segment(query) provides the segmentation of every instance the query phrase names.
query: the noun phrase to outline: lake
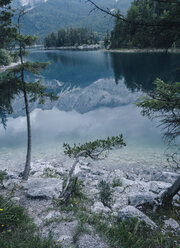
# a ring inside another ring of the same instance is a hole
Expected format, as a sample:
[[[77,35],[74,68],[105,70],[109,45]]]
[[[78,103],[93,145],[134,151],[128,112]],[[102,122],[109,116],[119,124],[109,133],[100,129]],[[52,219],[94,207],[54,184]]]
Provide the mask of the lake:
[[[123,134],[127,147],[113,152],[110,155],[109,161],[118,167],[123,164],[124,166],[133,165],[154,166],[166,164],[165,154],[166,148],[163,142],[162,137],[161,130],[158,126],[158,122],[149,120],[140,114],[140,109],[136,107],[135,103],[141,95],[148,91],[153,89],[153,81],[158,77],[168,82],[175,80],[179,76],[177,70],[180,65],[180,54],[169,54],[159,53],[155,54],[137,53],[113,53],[100,51],[40,50],[32,49],[29,54],[28,59],[34,61],[51,62],[47,69],[42,71],[40,76],[43,83],[47,86],[49,91],[56,91],[60,97],[58,101],[52,102],[47,101],[42,107],[36,103],[30,103],[33,144],[33,152],[32,161],[39,159],[58,159],[63,156],[62,145],[64,142],[75,143],[79,143],[109,136]],[[26,145],[26,120],[24,115],[23,98],[19,97],[14,102],[14,113],[8,120],[6,131],[0,126],[0,165],[2,169],[8,166],[14,167],[23,165],[25,159]],[[38,80],[27,73],[26,78],[29,80]]]

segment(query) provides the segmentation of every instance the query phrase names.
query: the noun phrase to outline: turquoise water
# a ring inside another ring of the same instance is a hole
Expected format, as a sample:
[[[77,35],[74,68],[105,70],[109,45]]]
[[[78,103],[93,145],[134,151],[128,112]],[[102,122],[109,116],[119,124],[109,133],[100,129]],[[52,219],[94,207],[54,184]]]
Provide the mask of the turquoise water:
[[[141,116],[140,111],[135,105],[138,97],[153,88],[152,82],[158,77],[168,81],[176,80],[177,75],[176,70],[180,64],[180,55],[174,54],[128,54],[112,53],[97,51],[55,51],[31,50],[29,56],[30,61],[49,61],[50,65],[44,70],[41,73],[42,82],[51,90],[56,91],[60,97],[58,101],[52,103],[48,101],[45,105],[41,106],[36,103],[30,104],[33,144],[33,159],[45,157],[58,157],[62,150],[62,144],[65,142],[82,142],[123,133],[127,146],[123,151],[113,153],[116,161],[120,161],[118,155],[125,163],[128,161],[139,161],[148,163],[156,158],[160,161],[165,149],[160,129],[157,121],[151,121],[146,118]],[[8,119],[7,131],[0,127],[0,145],[1,165],[6,163],[9,160],[17,160],[19,164],[25,156],[26,142],[26,120],[24,116],[23,101],[21,96],[14,101],[14,115]],[[32,80],[38,79],[30,75],[26,75],[27,79]]]

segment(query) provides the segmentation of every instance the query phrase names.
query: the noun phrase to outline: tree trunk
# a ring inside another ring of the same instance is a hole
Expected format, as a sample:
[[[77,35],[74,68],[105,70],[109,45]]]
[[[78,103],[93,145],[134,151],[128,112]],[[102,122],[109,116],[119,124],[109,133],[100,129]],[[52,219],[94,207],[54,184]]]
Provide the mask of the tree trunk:
[[[27,125],[27,148],[26,161],[24,170],[23,175],[23,179],[26,180],[28,179],[30,171],[31,155],[31,130],[30,117],[29,106],[28,102],[27,95],[25,88],[24,89],[24,97],[26,113]]]
[[[83,154],[87,154],[87,150],[86,152],[85,150],[80,152],[75,156],[75,160],[69,172],[66,184],[60,196],[60,198],[63,198],[67,190],[70,183],[71,178],[75,169],[75,168],[79,161],[79,157],[83,155]]]
[[[171,202],[173,198],[180,190],[180,176],[179,176],[172,185],[172,186],[167,189],[162,193],[160,197],[160,201],[162,205],[162,206],[166,206],[167,204],[171,203]]]
[[[79,157],[77,157],[74,162],[69,172],[66,184],[64,188],[62,194],[61,192],[61,197],[63,197],[68,188],[68,187],[70,183],[70,181],[76,166],[79,161]]]
[[[23,57],[23,49],[24,45],[20,39],[19,44],[19,55],[21,63],[22,68],[21,69],[21,77],[22,89],[24,96],[25,107],[26,111],[27,127],[27,150],[25,167],[23,173],[23,179],[26,180],[28,179],[30,171],[31,153],[31,132],[30,117],[29,106],[27,94],[25,78],[24,73],[24,69],[23,64],[24,66]],[[21,17],[25,14],[25,11],[23,10],[19,13],[18,20],[18,26],[19,35],[21,35],[21,32],[20,27],[21,29],[20,21]]]

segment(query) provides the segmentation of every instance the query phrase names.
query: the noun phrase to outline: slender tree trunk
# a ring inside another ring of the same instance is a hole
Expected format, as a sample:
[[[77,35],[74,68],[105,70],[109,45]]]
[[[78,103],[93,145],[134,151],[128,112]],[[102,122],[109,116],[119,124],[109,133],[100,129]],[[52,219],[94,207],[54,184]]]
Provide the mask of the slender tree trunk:
[[[87,150],[86,152],[85,150],[80,152],[76,155],[75,160],[69,172],[66,184],[60,196],[62,198],[63,198],[67,190],[70,183],[70,181],[72,177],[72,176],[77,164],[78,164],[80,156],[82,156],[82,155],[87,153]]]
[[[160,199],[162,206],[166,206],[167,204],[171,203],[171,202],[173,198],[180,190],[180,176],[179,176],[172,185],[171,187],[170,187],[161,194]]]
[[[29,106],[27,96],[26,90],[24,90],[24,97],[26,113],[27,125],[27,148],[26,161],[24,170],[23,175],[23,179],[26,180],[28,179],[31,167],[30,165],[31,161],[31,130],[30,117]]]
[[[79,157],[77,157],[74,162],[69,172],[66,184],[64,188],[62,194],[61,192],[61,197],[63,197],[68,188],[68,187],[70,183],[70,181],[76,166],[79,161]]]
[[[25,167],[23,173],[23,179],[26,180],[28,179],[31,167],[31,131],[30,116],[28,99],[27,95],[25,79],[24,74],[24,69],[23,64],[24,66],[23,57],[23,44],[21,40],[19,42],[19,55],[22,67],[21,70],[21,75],[22,89],[24,96],[25,108],[26,112],[27,126],[27,150]],[[21,33],[20,26],[21,28],[20,21],[21,17],[25,14],[25,11],[23,10],[19,13],[18,20],[18,27],[19,35],[21,35]]]

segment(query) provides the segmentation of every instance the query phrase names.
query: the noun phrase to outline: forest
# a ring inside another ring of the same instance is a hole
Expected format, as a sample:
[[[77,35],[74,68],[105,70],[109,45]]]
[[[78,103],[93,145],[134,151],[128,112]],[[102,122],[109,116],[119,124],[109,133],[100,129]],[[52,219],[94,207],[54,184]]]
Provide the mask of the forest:
[[[125,19],[121,18],[122,14],[119,10],[116,14],[116,18],[113,30],[109,35],[108,31],[104,40],[105,47],[109,47],[113,49],[120,48],[171,48],[171,47],[175,48],[180,46],[179,36],[180,34],[180,27],[178,23],[180,19],[180,4],[176,4],[175,2],[146,0],[147,1],[138,0],[134,0],[131,5],[126,14]]]
[[[53,32],[46,37],[45,36],[44,42],[44,46],[48,48],[49,47],[55,47],[70,46],[74,46],[86,44],[96,44],[98,41],[98,37],[97,33],[90,31],[84,28],[75,28],[69,27],[71,28],[64,29],[60,29],[56,35],[54,32]]]

